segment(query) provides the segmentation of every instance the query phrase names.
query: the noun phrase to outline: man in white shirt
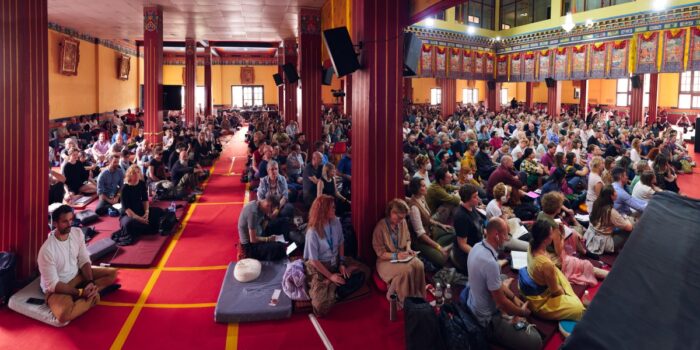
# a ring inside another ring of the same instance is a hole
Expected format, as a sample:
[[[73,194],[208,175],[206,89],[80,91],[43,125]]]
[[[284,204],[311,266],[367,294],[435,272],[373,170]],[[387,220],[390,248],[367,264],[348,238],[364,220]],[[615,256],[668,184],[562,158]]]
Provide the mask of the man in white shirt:
[[[55,228],[41,247],[38,256],[38,265],[41,277],[41,287],[46,296],[46,301],[53,314],[61,323],[70,321],[82,315],[99,302],[101,293],[106,293],[117,289],[121,286],[114,283],[117,276],[117,269],[92,267],[82,231],[78,228],[71,226],[74,216],[72,208],[63,204],[52,213],[52,220]]]

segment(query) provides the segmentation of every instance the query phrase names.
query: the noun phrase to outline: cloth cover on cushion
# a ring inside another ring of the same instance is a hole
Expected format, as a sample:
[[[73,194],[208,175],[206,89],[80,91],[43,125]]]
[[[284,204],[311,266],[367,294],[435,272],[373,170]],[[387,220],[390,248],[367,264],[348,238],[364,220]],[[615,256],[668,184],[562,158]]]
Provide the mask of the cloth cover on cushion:
[[[221,323],[247,322],[283,319],[291,317],[292,311],[292,302],[285,293],[280,293],[277,305],[269,306],[275,288],[282,290],[282,280],[287,260],[275,262],[261,261],[261,274],[256,280],[246,283],[238,282],[233,275],[236,263],[230,263],[225,276],[220,292],[215,310],[215,321]]]
[[[87,247],[88,252],[90,256],[90,261],[95,261],[101,258],[110,253],[114,253],[118,248],[116,242],[110,238],[106,238],[98,241],[92,242]]]
[[[235,267],[234,272],[234,276],[237,281],[245,283],[250,282],[258,278],[261,272],[261,265],[259,261],[255,259],[243,259],[238,262]]]
[[[21,314],[31,318],[45,323],[55,327],[65,327],[70,322],[60,323],[55,317],[46,303],[42,305],[35,305],[26,302],[30,298],[35,298],[44,300],[45,296],[42,292],[40,286],[40,278],[38,278],[13,295],[10,299],[8,305],[10,309]]]

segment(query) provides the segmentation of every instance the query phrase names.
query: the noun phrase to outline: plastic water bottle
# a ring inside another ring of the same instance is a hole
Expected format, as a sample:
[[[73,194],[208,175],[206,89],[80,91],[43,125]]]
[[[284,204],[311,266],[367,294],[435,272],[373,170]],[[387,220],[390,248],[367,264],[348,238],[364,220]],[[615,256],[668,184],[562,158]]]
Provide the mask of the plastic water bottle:
[[[444,292],[444,296],[445,302],[449,303],[452,302],[452,294],[451,285],[448,283],[447,282]]]
[[[442,300],[443,296],[443,292],[441,284],[438,282],[437,281],[436,286],[434,293],[436,304],[437,305],[441,305],[443,301]]]
[[[168,209],[170,212],[175,213],[177,208],[176,205],[175,201],[172,201]]]
[[[391,300],[390,301],[390,310],[389,317],[390,321],[395,321],[397,317],[398,303],[398,297],[396,293],[395,293],[390,296]]]

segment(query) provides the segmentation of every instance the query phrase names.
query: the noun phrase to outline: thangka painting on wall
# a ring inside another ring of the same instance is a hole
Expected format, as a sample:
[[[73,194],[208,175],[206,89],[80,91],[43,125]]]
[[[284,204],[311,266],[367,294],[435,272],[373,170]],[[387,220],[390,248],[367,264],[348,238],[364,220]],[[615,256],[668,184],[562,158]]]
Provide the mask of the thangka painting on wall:
[[[611,52],[609,56],[609,67],[608,78],[624,78],[629,76],[628,69],[628,60],[629,40],[621,40],[612,42]]]
[[[447,78],[446,64],[446,60],[447,48],[438,46],[436,49],[436,67],[435,78]]]
[[[528,52],[524,54],[524,66],[522,74],[523,78],[522,80],[530,82],[535,80],[535,57],[534,52]]]
[[[459,48],[450,48],[450,57],[449,62],[450,60],[449,74],[450,78],[457,79],[462,78],[463,74],[462,75],[461,52],[462,50]]]
[[[78,40],[74,40],[66,37],[61,40],[60,45],[60,50],[59,73],[65,75],[74,76],[72,75],[77,75],[77,69],[80,57],[79,52],[79,47],[80,43]]]
[[[551,66],[550,62],[551,52],[548,48],[547,50],[542,50],[538,51],[538,69],[537,80],[544,80],[551,77]]]
[[[474,79],[484,79],[484,52],[474,51],[474,57],[475,55],[474,64]]]
[[[589,74],[588,75],[589,78],[597,78],[601,79],[606,77],[606,67],[608,52],[608,44],[605,42],[601,43],[596,43],[590,44]]]
[[[696,70],[700,69],[700,27],[690,27],[690,43],[688,65],[688,69]]]
[[[657,58],[659,38],[659,32],[654,32],[650,33],[646,33],[638,34],[637,49],[637,55],[635,73],[640,74],[653,73],[657,73]]]
[[[510,77],[509,81],[521,81],[522,79],[522,62],[523,60],[521,59],[522,55],[521,53],[518,53],[511,55],[511,70]]]
[[[489,52],[485,53],[485,72],[484,72],[486,81],[494,78],[494,61],[495,55]]]
[[[424,44],[421,51],[421,61],[420,59],[421,67],[421,77],[430,77],[433,75],[432,62],[433,46],[431,45]]]
[[[496,68],[497,69],[496,80],[502,82],[508,81],[508,55],[498,55],[496,61],[497,59],[497,63]]]
[[[584,79],[587,77],[586,66],[588,51],[588,45],[580,45],[576,46],[571,46],[571,59],[572,63],[571,70],[571,79]]]
[[[462,59],[463,73],[463,78],[466,79],[472,79],[474,78],[473,67],[473,59],[474,53],[470,50],[465,49],[463,50],[462,51],[463,55]]]
[[[558,48],[554,49],[554,79],[559,80],[568,80],[568,48],[564,47],[565,48]]]
[[[686,28],[681,29],[673,29],[665,31],[665,36],[663,42],[663,52],[661,72],[682,72],[684,69],[684,54],[685,48]]]

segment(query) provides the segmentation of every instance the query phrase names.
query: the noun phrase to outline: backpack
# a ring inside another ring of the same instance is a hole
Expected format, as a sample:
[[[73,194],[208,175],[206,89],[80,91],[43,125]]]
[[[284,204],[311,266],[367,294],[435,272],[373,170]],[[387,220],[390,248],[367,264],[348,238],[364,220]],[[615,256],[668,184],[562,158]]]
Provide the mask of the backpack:
[[[486,339],[484,330],[478,323],[470,313],[464,310],[456,304],[451,303],[447,303],[442,306],[439,316],[443,339],[444,338],[448,349],[453,350],[475,350],[488,349],[489,345]]]
[[[0,304],[7,303],[13,291],[16,277],[16,254],[9,252],[0,252]]]
[[[163,235],[167,235],[171,234],[178,222],[176,215],[172,212],[166,211],[163,215],[160,220],[159,227],[159,232]]]
[[[88,225],[95,222],[99,219],[99,217],[94,211],[90,210],[83,210],[85,211],[78,212],[75,216],[77,220],[79,220],[82,225]]]
[[[404,300],[404,318],[405,340],[407,350],[417,350],[428,349],[443,350],[447,349],[444,339],[441,334],[440,329],[440,322],[431,305],[423,298],[409,297]]]

